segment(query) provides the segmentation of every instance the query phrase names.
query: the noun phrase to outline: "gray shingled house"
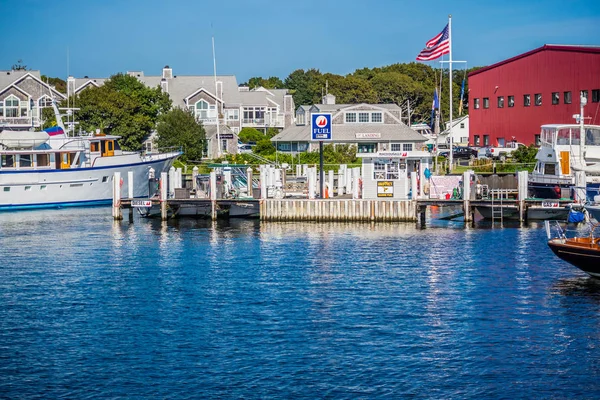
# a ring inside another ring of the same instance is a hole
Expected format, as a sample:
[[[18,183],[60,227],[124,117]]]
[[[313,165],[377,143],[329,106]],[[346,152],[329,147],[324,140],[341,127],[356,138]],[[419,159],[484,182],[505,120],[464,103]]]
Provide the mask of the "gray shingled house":
[[[171,67],[165,65],[160,76],[147,76],[141,71],[129,71],[128,74],[134,76],[149,87],[160,86],[163,91],[169,94],[174,106],[190,110],[205,127],[209,144],[207,157],[211,158],[223,153],[237,153],[238,133],[243,127],[250,127],[265,131],[269,128],[283,129],[294,124],[294,105],[292,97],[286,89],[274,89],[238,87],[236,77],[232,75],[218,75],[215,80],[214,75],[202,75],[186,76],[174,75]],[[78,93],[91,85],[99,86],[103,84],[105,79],[101,78],[68,78],[68,94]],[[147,150],[152,150],[152,137],[144,143]],[[219,123],[219,138],[217,141],[217,119]]]
[[[65,95],[56,90],[50,85],[42,81],[40,71],[26,70],[11,70],[9,71],[0,71],[0,130],[4,129],[11,130],[27,130],[40,128],[42,123],[41,117],[43,108],[52,107],[52,97],[59,102],[66,98]]]

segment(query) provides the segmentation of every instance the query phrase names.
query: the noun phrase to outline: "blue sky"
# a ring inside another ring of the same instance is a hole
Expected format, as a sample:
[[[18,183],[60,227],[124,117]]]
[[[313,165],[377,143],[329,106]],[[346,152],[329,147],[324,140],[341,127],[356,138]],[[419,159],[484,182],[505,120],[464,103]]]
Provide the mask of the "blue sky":
[[[468,67],[490,64],[546,44],[577,44],[600,45],[600,0],[491,1],[311,0],[290,1],[286,0],[182,0],[103,0],[43,0],[0,0],[0,25],[4,34],[0,46],[0,69],[8,69],[20,59],[31,69],[39,69],[45,75],[66,78],[68,74],[78,77],[104,77],[129,70],[142,70],[148,75],[159,75],[164,64],[171,66],[175,75],[213,74],[211,35],[215,35],[218,74],[235,74],[240,84],[253,76],[278,76],[283,79],[296,69],[318,68],[322,71],[345,75],[357,69],[413,61],[426,42],[445,26],[448,14],[452,14],[453,59],[468,61]]]

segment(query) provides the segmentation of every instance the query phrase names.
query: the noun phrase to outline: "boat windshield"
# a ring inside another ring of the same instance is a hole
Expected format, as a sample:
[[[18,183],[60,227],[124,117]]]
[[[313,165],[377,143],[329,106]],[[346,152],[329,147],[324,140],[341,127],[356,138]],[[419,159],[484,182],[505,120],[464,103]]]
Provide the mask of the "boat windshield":
[[[585,145],[598,146],[600,146],[600,129],[598,128],[585,128]]]

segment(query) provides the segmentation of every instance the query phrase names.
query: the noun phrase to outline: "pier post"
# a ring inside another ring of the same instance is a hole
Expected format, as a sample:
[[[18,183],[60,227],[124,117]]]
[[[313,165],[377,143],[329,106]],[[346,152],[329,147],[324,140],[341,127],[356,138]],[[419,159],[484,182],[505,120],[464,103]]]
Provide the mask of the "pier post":
[[[246,171],[247,185],[247,193],[248,197],[253,198],[253,171],[251,167],[248,167]]]
[[[348,169],[346,165],[344,167],[345,187],[345,189],[344,190],[346,194],[351,194],[353,193],[352,188],[352,168]]]
[[[129,199],[133,199],[134,195],[134,188],[133,175],[133,171],[128,171],[128,197]]]
[[[169,195],[172,196],[174,195],[174,186],[176,170],[172,165],[168,173],[168,187],[167,185]]]
[[[418,188],[417,181],[417,172],[413,171],[410,175],[411,181],[411,199],[416,200],[418,196],[418,191],[417,186]]]
[[[471,207],[470,203],[471,193],[471,177],[472,171],[465,171],[463,174],[463,203],[464,223],[471,222]]]
[[[334,197],[334,172],[333,170],[329,170],[328,173],[328,180],[327,191],[329,199]]]
[[[519,171],[517,174],[518,199],[519,201],[519,219],[521,222],[525,221],[526,217],[525,200],[527,196],[528,190],[528,171]]]
[[[360,175],[360,168],[358,167],[354,167],[356,168],[352,168],[352,177],[353,175],[352,184],[352,189],[353,199],[359,199],[360,197],[360,189],[359,185]]]
[[[161,216],[161,220],[167,220],[167,211],[168,177],[168,172],[162,172],[160,182],[160,196]]]
[[[113,178],[113,208],[112,212],[114,220],[122,220],[121,203],[120,205],[121,193],[121,176],[120,172],[115,172]]]
[[[307,171],[308,196],[309,199],[315,199],[316,191],[316,168],[315,168],[310,167]]]
[[[216,220],[217,214],[216,205],[217,195],[216,174],[216,170],[215,172],[214,170],[210,172],[210,188],[211,210],[211,216],[212,220]]]
[[[134,218],[133,216],[134,212],[134,208],[132,207],[130,207],[129,210],[128,219],[129,223],[133,223],[134,222]]]
[[[260,165],[260,199],[263,200],[267,198],[267,177],[266,166],[262,165]]]
[[[296,178],[300,177],[302,174],[302,165],[298,164],[296,164]]]
[[[192,171],[192,190],[196,193],[198,188],[197,187],[197,179],[199,168],[196,166],[195,165]]]
[[[174,187],[175,188],[182,188],[183,181],[183,177],[182,168],[177,168],[176,171],[176,181]]]
[[[157,188],[158,188],[155,176],[155,170],[151,167],[148,172],[148,197],[151,198],[155,196],[157,192]]]

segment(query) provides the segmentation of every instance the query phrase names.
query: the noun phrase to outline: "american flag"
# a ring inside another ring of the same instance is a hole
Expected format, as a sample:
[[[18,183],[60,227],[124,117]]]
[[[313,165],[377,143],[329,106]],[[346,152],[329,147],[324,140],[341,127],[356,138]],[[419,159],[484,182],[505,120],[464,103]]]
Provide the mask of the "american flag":
[[[421,61],[427,61],[434,60],[445,54],[448,54],[450,51],[450,47],[449,28],[447,24],[446,27],[437,35],[426,43],[426,47],[420,52],[416,58],[416,60]]]

